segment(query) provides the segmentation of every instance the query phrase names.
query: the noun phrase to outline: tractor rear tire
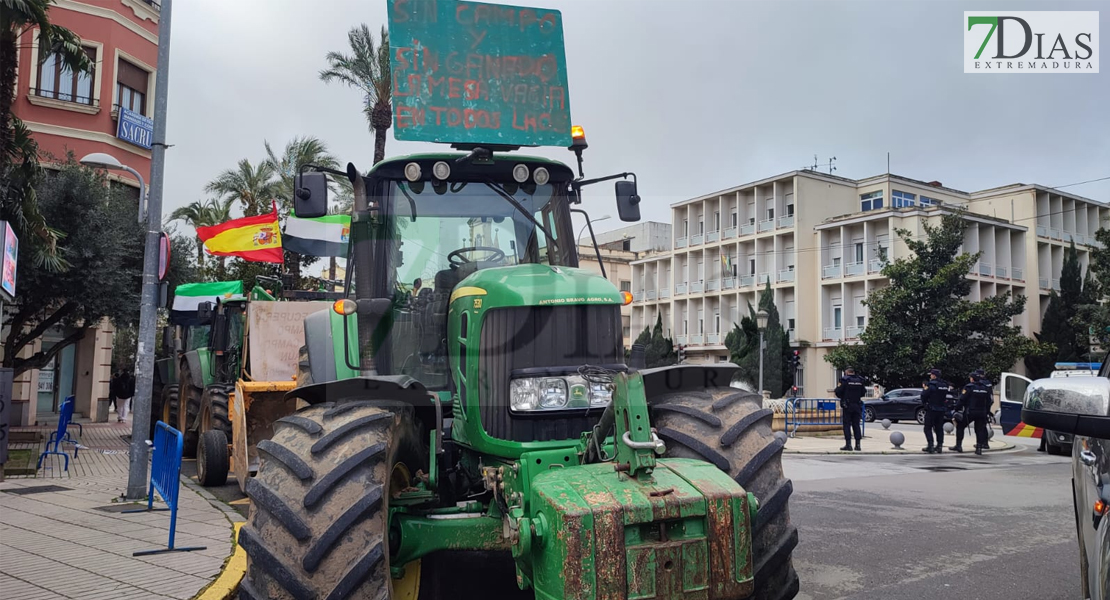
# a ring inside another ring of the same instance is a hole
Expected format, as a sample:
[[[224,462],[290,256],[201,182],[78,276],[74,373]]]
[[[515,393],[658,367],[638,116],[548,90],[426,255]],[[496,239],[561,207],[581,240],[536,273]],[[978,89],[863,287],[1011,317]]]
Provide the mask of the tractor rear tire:
[[[301,346],[298,351],[298,358],[296,378],[296,385],[298,389],[313,384],[307,346]]]
[[[192,385],[191,369],[187,361],[183,360],[181,364],[181,388],[179,392],[179,402],[185,401],[183,413],[179,408],[179,428],[182,432],[184,440],[183,449],[184,457],[195,458],[198,439],[197,416],[200,412],[203,389]]]
[[[248,481],[247,493],[251,501],[250,517],[238,537],[247,554],[247,572],[240,585],[239,600],[322,598],[341,599],[396,599],[390,568],[390,542],[388,532],[389,499],[398,487],[412,484],[402,473],[415,474],[418,469],[427,469],[427,451],[410,407],[386,410],[367,401],[309,406],[276,421],[274,437],[257,445],[262,459],[257,476]],[[430,569],[409,567],[407,575],[429,582]]]
[[[197,470],[198,482],[205,487],[221,486],[226,484],[229,470],[230,458],[228,448],[228,439],[222,430],[213,429],[204,432],[199,436],[197,451]]]
[[[784,477],[781,464],[781,452],[786,442],[773,434],[772,427],[773,410],[762,408],[762,397],[753,393],[729,388],[667,394],[652,399],[652,421],[667,446],[666,457],[691,458],[710,462],[727,473],[747,491],[754,494],[759,502],[758,518],[752,523],[753,569],[755,583],[754,600],[785,600],[795,597],[799,590],[799,578],[792,564],[792,552],[798,542],[798,530],[790,522],[788,501],[793,489],[792,482]]]
[[[172,428],[179,429],[177,415],[179,399],[178,393],[180,388],[176,383],[163,387],[159,414],[161,420]]]
[[[227,438],[231,440],[232,430],[229,415],[229,394],[234,390],[234,386],[226,384],[213,384],[204,389],[201,404],[207,406],[210,411],[206,423],[200,423],[200,433],[210,430],[217,430],[223,432]]]

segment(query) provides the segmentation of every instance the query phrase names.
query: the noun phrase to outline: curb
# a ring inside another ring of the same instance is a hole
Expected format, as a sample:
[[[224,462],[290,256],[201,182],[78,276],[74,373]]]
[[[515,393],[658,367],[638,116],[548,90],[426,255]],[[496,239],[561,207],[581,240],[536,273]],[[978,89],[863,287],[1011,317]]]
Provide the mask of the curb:
[[[897,449],[891,448],[883,450],[846,451],[836,450],[792,450],[788,446],[783,449],[783,454],[808,455],[837,455],[850,456],[873,455],[924,455],[924,453],[911,451],[910,449]],[[984,453],[997,453],[1010,451],[1015,449],[1016,445],[1005,441],[1003,446],[998,448],[989,448]],[[960,456],[965,455],[975,456],[974,452],[969,452],[959,453],[952,451],[945,451],[944,454]]]
[[[232,552],[225,561],[217,578],[193,596],[191,600],[231,600],[235,598],[239,588],[239,584],[246,571],[246,556],[245,551],[238,543],[240,529],[245,523],[244,517],[233,508],[218,499],[204,488],[183,475],[180,479],[184,485],[207,501],[211,505],[220,510],[232,525]]]

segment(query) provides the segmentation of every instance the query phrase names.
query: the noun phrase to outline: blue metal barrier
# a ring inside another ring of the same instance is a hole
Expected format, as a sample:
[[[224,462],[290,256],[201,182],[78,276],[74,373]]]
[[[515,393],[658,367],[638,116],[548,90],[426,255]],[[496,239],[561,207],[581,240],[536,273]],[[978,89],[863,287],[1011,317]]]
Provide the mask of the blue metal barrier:
[[[147,550],[134,552],[132,556],[140,556],[171,552],[183,552],[207,549],[204,547],[194,547],[174,548],[180,481],[180,471],[183,452],[183,433],[158,420],[156,425],[151,462],[150,488],[148,494],[148,507],[144,509],[125,511],[123,513],[131,513],[169,510],[171,512],[168,547],[164,549]],[[154,509],[153,504],[155,491],[167,505],[167,508]]]
[[[76,459],[79,447],[77,442],[71,438],[67,430],[74,412],[74,396],[70,395],[64,400],[59,411],[59,421],[56,431],[52,432],[38,460],[36,469],[41,468],[44,458],[49,455],[59,455],[65,458],[65,471],[68,471],[69,457],[63,450],[59,450],[62,443],[69,443],[74,445],[74,459]]]
[[[795,437],[799,426],[842,426],[841,410],[838,399],[806,398],[789,398],[786,404],[785,428],[789,437]],[[865,420],[861,410],[861,435],[865,433]]]

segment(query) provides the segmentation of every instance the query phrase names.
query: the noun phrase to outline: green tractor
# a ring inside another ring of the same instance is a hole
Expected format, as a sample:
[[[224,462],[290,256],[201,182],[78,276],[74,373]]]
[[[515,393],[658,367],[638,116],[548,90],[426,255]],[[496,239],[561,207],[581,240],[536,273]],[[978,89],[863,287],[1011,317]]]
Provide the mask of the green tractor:
[[[614,179],[621,220],[640,219],[634,175],[583,181],[561,162],[488,148],[462,148],[463,152],[414,155],[381,161],[365,176],[347,166],[355,192],[345,299],[305,319],[306,385],[289,392],[305,407],[277,421],[273,438],[258,445],[262,466],[246,487],[251,503],[249,520],[238,538],[249,559],[239,598],[429,598],[469,581],[494,582],[468,573],[447,575],[448,557],[489,556],[482,564],[509,564],[507,581],[543,600],[620,598],[789,599],[799,591],[791,556],[798,539],[787,509],[792,486],[780,467],[784,440],[771,433],[772,413],[757,396],[729,386],[737,369],[729,364],[676,366],[647,370],[625,363],[620,307],[632,299],[603,278],[581,269],[570,217],[585,185]],[[304,172],[297,177],[296,215],[310,218],[325,212],[328,182],[323,172]]]

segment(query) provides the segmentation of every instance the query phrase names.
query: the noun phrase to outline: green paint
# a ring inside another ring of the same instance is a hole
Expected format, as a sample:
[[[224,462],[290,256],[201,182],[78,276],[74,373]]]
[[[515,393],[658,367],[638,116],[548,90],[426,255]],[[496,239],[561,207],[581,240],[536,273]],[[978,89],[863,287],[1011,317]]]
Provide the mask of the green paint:
[[[569,146],[571,124],[562,14],[554,10],[468,2],[390,0],[388,12],[395,138],[401,140],[520,146]]]
[[[472,551],[485,550],[509,550],[508,544],[502,534],[502,519],[484,515],[466,518],[434,519],[418,516],[394,513],[391,520],[391,526],[400,541],[400,546],[390,559],[393,565],[403,565],[434,552],[444,550],[468,550]]]
[[[357,314],[345,317],[330,309],[329,318],[337,379],[342,380],[358,377],[360,372],[347,364],[358,366],[360,358],[358,343]],[[344,335],[344,327],[346,327],[346,339]],[[347,342],[346,350],[344,346],[345,338]]]
[[[625,471],[635,477],[643,478],[650,475],[656,464],[654,450],[643,448],[633,448],[624,442],[626,435],[633,443],[651,443],[653,439],[642,376],[636,371],[630,374],[618,373],[614,379],[615,389],[613,394],[612,407],[615,412],[615,429],[614,442],[616,446],[616,462]]]
[[[997,27],[998,21],[998,17],[976,16],[968,16],[968,28],[969,32],[973,25],[987,24],[992,25],[987,35],[974,57],[975,59],[979,59],[985,47],[991,38]]]

